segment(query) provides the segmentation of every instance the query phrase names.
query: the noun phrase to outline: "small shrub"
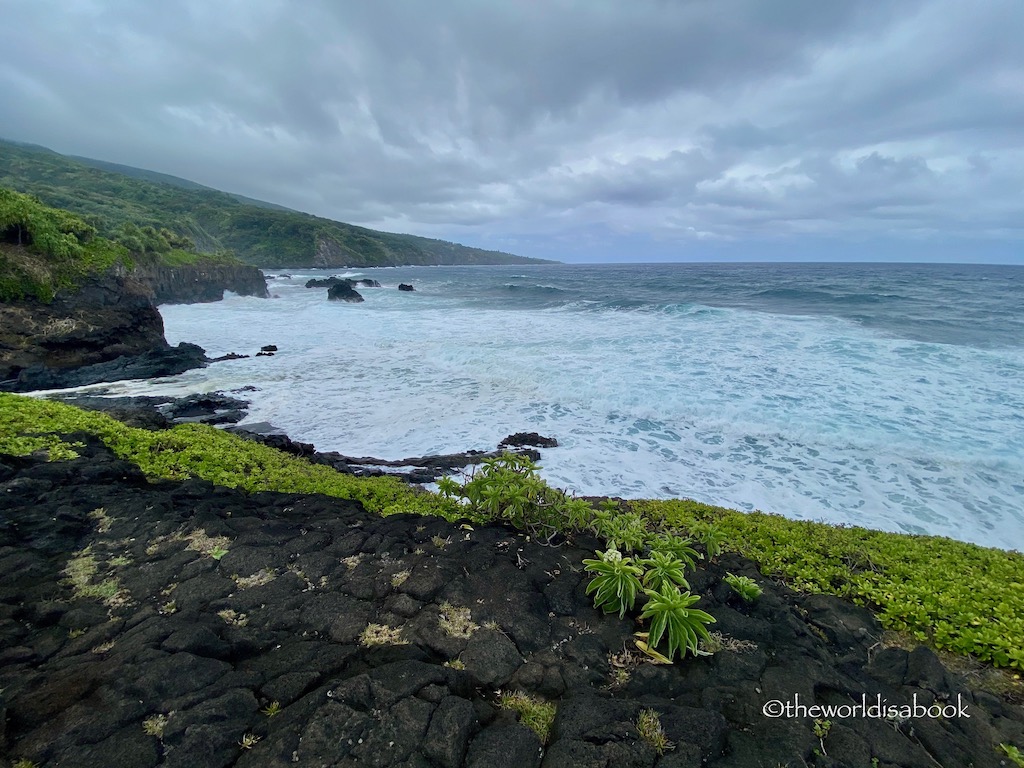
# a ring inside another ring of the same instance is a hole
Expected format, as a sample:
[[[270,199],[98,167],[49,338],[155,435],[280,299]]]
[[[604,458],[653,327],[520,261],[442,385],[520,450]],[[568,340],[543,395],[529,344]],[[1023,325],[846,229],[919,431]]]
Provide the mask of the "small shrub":
[[[735,593],[741,597],[745,602],[750,603],[756,600],[763,592],[762,588],[751,578],[744,576],[737,576],[730,573],[723,580],[729,585]]]
[[[696,655],[699,638],[709,638],[709,633],[705,625],[716,621],[709,613],[690,607],[699,600],[699,596],[684,592],[680,592],[678,588],[670,584],[665,584],[661,591],[644,590],[648,597],[648,601],[640,618],[651,622],[648,634],[648,645],[651,650],[656,649],[663,636],[667,636],[668,646],[666,657],[671,661],[677,651],[683,656],[687,650]]]
[[[499,457],[487,459],[469,475],[467,480],[461,485],[452,478],[443,478],[438,482],[439,493],[443,498],[458,501],[463,505],[463,513],[481,521],[501,520],[542,539],[550,542],[554,537],[590,527],[595,513],[588,502],[571,497],[562,491],[548,485],[538,474],[540,467],[527,456],[507,452]]]
[[[685,568],[693,569],[701,556],[691,545],[690,539],[682,537],[669,533],[656,533],[649,537],[648,544],[652,553],[657,552],[663,553],[683,562]]]
[[[723,550],[723,545],[727,538],[726,533],[718,527],[709,523],[698,523],[693,526],[692,530],[697,536],[699,541],[704,545],[709,559],[715,559]]]
[[[594,605],[608,613],[618,613],[621,619],[633,606],[638,593],[642,588],[640,577],[644,571],[641,567],[634,564],[631,557],[624,557],[616,548],[611,548],[603,553],[597,551],[598,559],[583,560],[586,571],[596,574],[586,589],[587,594],[594,593]]]
[[[671,555],[658,551],[653,551],[649,557],[638,562],[644,568],[644,572],[642,581],[644,586],[655,591],[660,591],[664,585],[669,584],[689,589],[689,585],[684,576],[684,563]]]

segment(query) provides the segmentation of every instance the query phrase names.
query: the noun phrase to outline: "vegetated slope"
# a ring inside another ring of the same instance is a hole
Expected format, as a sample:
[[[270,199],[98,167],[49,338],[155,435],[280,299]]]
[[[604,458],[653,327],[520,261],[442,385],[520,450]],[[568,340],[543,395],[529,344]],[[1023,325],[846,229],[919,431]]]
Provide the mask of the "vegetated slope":
[[[232,250],[245,262],[266,266],[369,266],[536,263],[540,260],[409,235],[385,233],[281,208],[259,201],[253,201],[170,176],[92,160],[74,159],[37,146],[0,141],[0,185],[38,196],[45,204],[68,209],[87,219],[101,234],[111,235],[126,223],[163,228],[192,240],[201,251]]]
[[[205,362],[201,349],[192,345],[170,349],[163,335],[163,323],[154,301],[207,301],[221,298],[225,289],[266,297],[266,282],[259,270],[224,254],[198,254],[189,240],[169,231],[126,223],[116,233],[117,241],[99,236],[93,226],[68,211],[47,207],[34,197],[0,188],[0,389],[28,390],[72,386],[139,376],[173,375]],[[91,371],[84,381],[64,379],[66,371],[85,367]],[[125,368],[144,361],[144,368]]]
[[[221,266],[243,266],[238,260],[226,253],[199,253],[189,239],[168,230],[148,226],[140,228],[128,220],[108,238],[99,235],[96,226],[71,212],[43,205],[36,197],[11,191],[0,186],[0,302],[13,302],[32,297],[47,304],[58,292],[73,293],[87,278],[97,276],[117,267],[127,270],[150,267]]]

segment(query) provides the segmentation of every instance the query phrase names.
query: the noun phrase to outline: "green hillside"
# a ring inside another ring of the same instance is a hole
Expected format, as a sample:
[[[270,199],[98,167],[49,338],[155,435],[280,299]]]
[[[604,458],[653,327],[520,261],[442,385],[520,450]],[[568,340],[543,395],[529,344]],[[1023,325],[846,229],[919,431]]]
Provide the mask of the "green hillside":
[[[168,230],[126,223],[117,229],[113,239],[100,236],[94,226],[68,211],[46,206],[33,197],[0,187],[0,302],[15,301],[30,297],[49,303],[59,291],[74,291],[84,278],[101,273],[118,264],[128,269],[148,265],[181,266],[189,264],[238,264],[237,260],[225,253],[203,254],[196,252],[189,240]]]
[[[47,205],[66,209],[84,218],[99,234],[116,239],[126,224],[167,230],[192,241],[201,252],[232,251],[243,261],[261,266],[306,267],[541,263],[537,260],[415,236],[386,233],[301,213],[214,190],[177,177],[100,161],[68,157],[35,145],[0,141],[0,186],[34,195]]]

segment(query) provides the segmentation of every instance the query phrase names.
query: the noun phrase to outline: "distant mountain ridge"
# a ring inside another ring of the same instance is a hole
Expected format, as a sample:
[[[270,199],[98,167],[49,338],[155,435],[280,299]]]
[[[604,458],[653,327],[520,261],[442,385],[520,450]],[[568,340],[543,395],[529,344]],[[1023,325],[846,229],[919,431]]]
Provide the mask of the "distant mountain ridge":
[[[552,263],[547,261],[417,236],[382,232],[294,211],[275,204],[217,190],[183,178],[106,161],[63,155],[40,145],[0,140],[0,186],[35,195],[46,205],[63,208],[80,215],[106,236],[127,223],[168,229],[193,240],[199,250],[206,252],[229,250],[245,262],[266,267],[358,267],[424,265]]]

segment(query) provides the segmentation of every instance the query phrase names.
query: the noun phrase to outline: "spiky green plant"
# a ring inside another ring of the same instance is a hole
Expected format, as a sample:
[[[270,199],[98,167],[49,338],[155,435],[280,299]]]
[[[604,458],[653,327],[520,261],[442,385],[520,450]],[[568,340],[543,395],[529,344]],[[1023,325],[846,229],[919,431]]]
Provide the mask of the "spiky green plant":
[[[696,563],[702,556],[691,545],[691,540],[671,533],[658,533],[651,535],[648,539],[648,544],[652,552],[660,552],[671,556],[683,562],[685,568],[692,569],[696,567]]]
[[[673,584],[689,590],[689,585],[684,575],[685,566],[683,562],[669,554],[654,550],[649,557],[639,561],[639,565],[645,569],[642,580],[644,587],[659,592],[664,584]]]
[[[608,613],[618,613],[620,618],[633,607],[638,593],[643,588],[640,579],[644,569],[633,563],[632,557],[624,557],[616,548],[610,548],[603,553],[597,551],[598,559],[588,559],[583,561],[587,571],[596,574],[587,587],[587,594],[594,593],[594,605]]]
[[[667,636],[668,646],[666,657],[671,661],[677,651],[683,656],[688,651],[696,655],[698,642],[701,638],[708,639],[710,634],[704,625],[715,622],[714,617],[704,611],[690,607],[699,600],[699,596],[680,591],[676,586],[666,582],[660,591],[645,589],[648,601],[641,615],[641,620],[651,620],[647,643],[650,649],[655,649],[659,644],[663,636]]]
[[[763,592],[762,588],[750,577],[742,576],[737,576],[730,573],[722,580],[730,586],[735,593],[748,603],[755,601]]]

